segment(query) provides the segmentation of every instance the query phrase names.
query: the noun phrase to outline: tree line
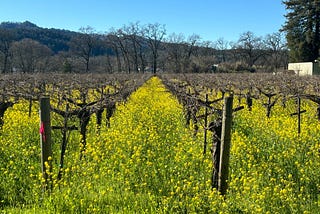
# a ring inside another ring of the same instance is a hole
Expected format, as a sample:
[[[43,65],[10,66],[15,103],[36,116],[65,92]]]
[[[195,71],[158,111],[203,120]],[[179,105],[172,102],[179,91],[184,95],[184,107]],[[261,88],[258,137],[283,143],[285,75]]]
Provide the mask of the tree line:
[[[106,72],[110,73],[117,72],[153,72],[166,71],[179,73],[186,72],[242,71],[244,70],[253,71],[257,69],[271,71],[285,67],[287,60],[287,51],[283,33],[279,32],[260,37],[249,31],[240,35],[238,41],[233,42],[220,38],[216,41],[203,41],[200,35],[194,34],[189,36],[175,33],[168,34],[164,25],[158,23],[142,25],[138,22],[134,22],[117,29],[113,28],[104,34],[98,33],[90,26],[80,28],[78,33],[72,34],[64,40],[67,46],[58,51],[50,47],[57,47],[53,44],[45,44],[38,39],[26,38],[16,39],[15,31],[10,28],[0,28],[0,66],[2,73],[14,72],[18,71],[26,73],[33,72],[49,72],[53,71],[68,72]],[[39,28],[29,25],[28,31]]]
[[[286,18],[286,22],[282,30],[286,32],[286,36],[289,52],[290,61],[294,62],[305,61],[313,61],[319,59],[320,41],[320,0],[283,0],[283,4],[285,5],[287,11]]]
[[[89,26],[80,28],[78,32],[49,29],[43,29],[29,22],[19,23],[21,24],[7,23],[0,25],[0,68],[2,73],[15,72],[86,72],[104,72],[108,73],[119,72],[159,72],[163,71],[176,73],[187,72],[229,72],[256,71],[273,72],[286,68],[288,62],[313,61],[319,58],[320,36],[320,5],[319,0],[310,0],[306,2],[301,0],[287,0],[282,2],[288,11],[286,15],[287,20],[283,28],[276,32],[263,36],[258,36],[250,31],[243,32],[236,41],[226,41],[223,37],[213,41],[203,41],[200,35],[195,34],[187,36],[181,33],[167,33],[165,25],[157,23],[149,24],[142,24],[138,22],[129,23],[117,29],[113,28],[104,33],[99,33],[93,28]]]

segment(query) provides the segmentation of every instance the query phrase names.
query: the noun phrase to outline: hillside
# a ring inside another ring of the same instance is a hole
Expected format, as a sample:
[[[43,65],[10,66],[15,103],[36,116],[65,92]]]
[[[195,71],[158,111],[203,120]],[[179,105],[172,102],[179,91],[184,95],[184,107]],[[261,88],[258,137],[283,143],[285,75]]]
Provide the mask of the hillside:
[[[11,31],[15,35],[15,39],[13,39],[17,41],[25,38],[29,38],[38,41],[42,44],[47,45],[54,53],[58,53],[60,51],[69,51],[69,44],[68,44],[72,37],[73,37],[80,33],[67,30],[56,29],[52,28],[49,29],[40,27],[28,21],[19,23],[13,22],[2,22],[0,25],[0,29],[5,29]]]

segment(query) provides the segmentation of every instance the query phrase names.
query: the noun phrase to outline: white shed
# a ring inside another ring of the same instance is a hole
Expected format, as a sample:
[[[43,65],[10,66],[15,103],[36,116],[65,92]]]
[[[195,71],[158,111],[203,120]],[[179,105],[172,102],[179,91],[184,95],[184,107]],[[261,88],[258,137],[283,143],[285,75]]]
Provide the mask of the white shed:
[[[288,66],[288,70],[292,70],[297,74],[302,76],[303,75],[320,75],[320,66],[318,62],[317,61],[315,62],[309,62],[293,63],[289,63]]]

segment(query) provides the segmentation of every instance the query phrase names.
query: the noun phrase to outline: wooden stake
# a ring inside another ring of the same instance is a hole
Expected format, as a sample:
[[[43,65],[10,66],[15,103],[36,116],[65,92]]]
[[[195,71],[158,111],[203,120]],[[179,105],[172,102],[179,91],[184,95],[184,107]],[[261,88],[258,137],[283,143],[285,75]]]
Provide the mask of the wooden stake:
[[[28,116],[31,117],[32,109],[32,98],[30,95],[29,100],[29,112]]]
[[[228,171],[229,165],[230,148],[231,140],[232,117],[233,108],[233,96],[229,96],[231,97],[226,97],[224,102],[225,102],[223,110],[222,121],[221,145],[220,158],[219,174],[218,187],[219,192],[223,195],[225,195],[227,190]]]
[[[301,132],[301,100],[299,96],[297,98],[297,106],[298,120],[298,134],[302,133]]]
[[[52,157],[51,133],[50,109],[50,98],[48,97],[41,97],[40,100],[40,133],[41,155],[41,161],[42,171],[43,177],[45,181],[44,188],[46,190],[52,188],[50,187],[51,175],[52,165],[51,161]]]
[[[213,132],[212,143],[212,150],[211,148],[212,156],[212,173],[211,182],[212,188],[214,188],[218,190],[219,170],[220,162],[220,158],[221,140],[221,136],[222,124],[220,120],[216,120],[215,122],[211,122],[210,124],[210,128]]]
[[[298,118],[296,119],[298,119],[297,124],[297,130],[299,136],[301,132],[301,114],[306,112],[306,110],[301,110],[301,100],[300,96],[297,96],[297,111],[296,113],[292,113],[291,116],[296,116],[296,114]]]
[[[204,123],[204,143],[203,154],[206,154],[207,146],[207,136],[208,120],[208,110],[206,105],[205,107]],[[208,94],[206,94],[205,97],[205,103],[207,106],[208,102]]]

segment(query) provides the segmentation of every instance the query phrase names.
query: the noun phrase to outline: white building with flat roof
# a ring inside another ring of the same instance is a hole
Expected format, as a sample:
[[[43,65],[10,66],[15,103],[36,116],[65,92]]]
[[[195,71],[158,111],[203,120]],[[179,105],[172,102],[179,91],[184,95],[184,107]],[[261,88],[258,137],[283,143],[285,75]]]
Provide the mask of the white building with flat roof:
[[[309,62],[293,63],[289,63],[288,66],[288,70],[291,70],[295,72],[295,74],[300,75],[298,76],[309,75],[320,75],[320,64],[317,60],[316,62]]]

